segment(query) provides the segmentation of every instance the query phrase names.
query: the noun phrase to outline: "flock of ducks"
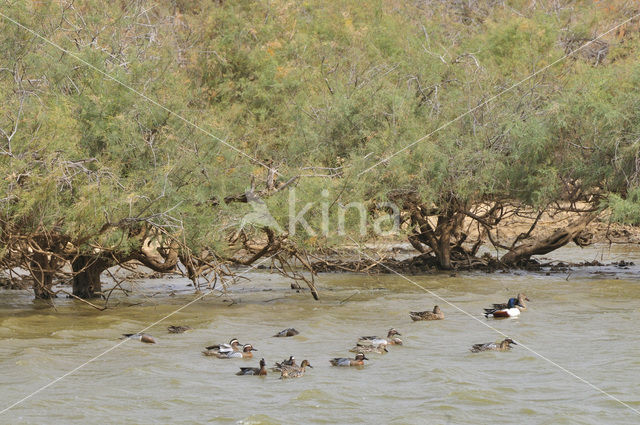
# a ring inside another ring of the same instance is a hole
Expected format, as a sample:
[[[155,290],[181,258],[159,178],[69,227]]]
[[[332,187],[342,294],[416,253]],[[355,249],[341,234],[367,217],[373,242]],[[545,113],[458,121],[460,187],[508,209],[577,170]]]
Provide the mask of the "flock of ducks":
[[[400,345],[404,344],[398,336],[403,336],[393,327],[388,332],[386,337],[370,336],[363,336],[358,339],[355,346],[348,351],[356,353],[355,358],[335,358],[328,360],[332,366],[343,367],[361,367],[367,359],[365,353],[371,353],[382,354],[388,352],[387,346]],[[207,346],[202,353],[206,356],[210,356],[222,359],[239,358],[253,358],[253,351],[258,351],[250,344],[241,344],[237,338],[233,338],[229,342]],[[530,300],[523,294],[519,294],[514,298],[510,298],[507,303],[493,304],[491,308],[485,308],[485,318],[501,318],[516,317],[527,308],[525,302]],[[305,358],[299,366],[293,355],[281,362],[277,362],[270,370],[280,373],[280,379],[303,377],[307,368],[314,368]],[[498,351],[502,352],[510,350],[512,345],[518,345],[511,339],[507,337],[504,341],[475,344],[469,349],[473,353],[488,351]],[[437,305],[431,311],[409,312],[410,318],[414,321],[444,320],[445,315]],[[240,371],[235,375],[244,375],[267,376],[267,370],[266,363],[263,357],[259,363],[259,367],[240,367]],[[133,338],[145,343],[156,343],[155,338],[145,332],[135,334],[123,334],[123,338]],[[290,337],[300,334],[295,328],[288,328],[276,333],[273,337]],[[171,333],[182,333],[193,329],[188,326],[179,326],[171,325],[166,329]]]
[[[402,341],[395,336],[402,336],[397,330],[392,328],[388,332],[386,338],[375,336],[364,336],[359,338],[354,348],[349,350],[356,353],[354,358],[335,358],[328,360],[332,366],[363,366],[365,360],[370,360],[365,356],[365,352],[381,353],[387,352],[386,345],[402,345]],[[250,344],[241,345],[237,338],[233,338],[227,343],[218,344],[205,347],[203,355],[224,359],[233,358],[253,358],[253,351],[258,351]],[[281,362],[276,362],[271,369],[274,373],[279,371],[281,379],[303,377],[307,368],[314,368],[306,358],[298,365],[293,355]],[[263,357],[259,363],[259,367],[240,367],[240,371],[235,375],[246,375],[267,376],[267,369],[266,362]],[[288,328],[274,335],[274,337],[288,337],[298,335],[298,331],[292,328]],[[149,342],[146,340],[140,339],[144,342]]]

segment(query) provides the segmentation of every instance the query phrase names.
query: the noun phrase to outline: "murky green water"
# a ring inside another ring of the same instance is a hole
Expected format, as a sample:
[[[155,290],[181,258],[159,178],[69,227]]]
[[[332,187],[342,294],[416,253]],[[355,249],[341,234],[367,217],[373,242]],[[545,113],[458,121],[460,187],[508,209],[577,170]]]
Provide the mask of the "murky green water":
[[[319,423],[470,424],[487,423],[566,424],[639,423],[637,414],[520,346],[507,353],[469,353],[471,344],[498,340],[500,335],[397,276],[321,275],[321,302],[288,289],[288,283],[277,276],[257,273],[224,296],[213,293],[148,331],[160,341],[155,346],[129,341],[1,415],[0,424],[74,423],[209,423],[276,424]],[[637,331],[640,318],[640,266],[628,268],[587,269],[549,276],[539,273],[431,275],[410,278],[615,397],[640,410],[640,336]],[[137,294],[121,299],[121,307],[101,313],[71,300],[56,300],[57,311],[42,303],[34,303],[28,293],[0,291],[0,406],[1,410],[120,342],[118,338],[122,332],[136,332],[196,297],[183,279],[139,281]],[[346,355],[358,336],[383,333],[394,326],[404,335],[405,347],[391,347],[385,356],[373,355],[364,369],[331,368],[328,359]],[[282,381],[274,373],[264,378],[234,375],[239,366],[255,366],[261,356],[271,364],[290,355],[309,360],[314,367],[302,379]],[[221,360],[200,355],[204,345],[227,341],[232,337],[255,344],[257,360]],[[518,319],[488,321],[480,316],[484,307],[512,296],[523,291],[531,298],[530,309]],[[431,308],[437,302],[448,317],[440,322],[411,322],[407,313],[411,310]],[[566,250],[556,255],[571,260],[601,258],[602,250]],[[630,259],[640,263],[640,249],[606,252],[604,259]],[[179,335],[167,334],[167,324],[189,324],[195,331]],[[296,327],[302,334],[292,338],[272,338],[273,333],[286,327]],[[169,284],[178,295],[167,296]]]

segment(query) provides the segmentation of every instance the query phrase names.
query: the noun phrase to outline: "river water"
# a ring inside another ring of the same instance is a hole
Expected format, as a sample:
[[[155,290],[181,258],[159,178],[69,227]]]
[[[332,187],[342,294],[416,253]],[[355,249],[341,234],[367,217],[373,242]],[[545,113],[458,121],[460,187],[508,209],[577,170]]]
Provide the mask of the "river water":
[[[640,411],[640,294],[640,266],[625,268],[611,266],[554,273],[468,273],[410,276],[412,280],[473,315],[477,321],[397,275],[324,274],[319,277],[320,301],[313,301],[308,292],[298,293],[289,289],[289,282],[274,274],[254,273],[224,294],[216,292],[196,302],[147,331],[159,341],[153,346],[129,340],[0,415],[0,423],[15,424],[59,423],[178,424],[216,423],[231,424],[361,423],[436,424],[522,423],[527,424],[638,424],[640,415],[604,394],[609,394]],[[57,299],[55,311],[44,302],[34,302],[28,292],[0,290],[0,411],[119,343],[120,333],[138,331],[197,297],[183,278],[141,280],[134,283],[136,292],[127,297],[118,294],[118,307],[100,313],[74,300]],[[401,332],[405,346],[391,347],[386,355],[371,354],[365,368],[333,368],[327,360],[346,355],[359,335],[384,335],[391,326]],[[271,364],[291,355],[308,360],[315,367],[299,380],[280,380],[275,372],[264,378],[234,375],[240,366],[256,366],[262,356]],[[564,249],[553,255],[568,260],[631,260],[640,265],[639,247]],[[258,348],[255,359],[222,360],[201,355],[203,346],[229,340],[233,336]],[[488,320],[482,316],[483,307],[506,299],[522,291],[530,297],[529,309],[516,319]],[[503,339],[497,329],[529,347],[515,346],[511,352],[469,353],[471,344]],[[447,316],[443,322],[411,322],[407,312],[431,308],[438,303]],[[292,326],[302,333],[293,338],[272,338],[273,333]],[[168,324],[190,325],[194,331],[175,335],[165,331]]]

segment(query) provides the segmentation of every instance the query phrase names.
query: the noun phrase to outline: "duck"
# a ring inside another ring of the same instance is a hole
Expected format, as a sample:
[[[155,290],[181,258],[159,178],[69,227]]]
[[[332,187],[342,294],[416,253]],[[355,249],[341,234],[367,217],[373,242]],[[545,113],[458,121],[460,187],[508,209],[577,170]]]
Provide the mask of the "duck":
[[[220,353],[237,352],[241,352],[239,340],[233,337],[227,345],[226,343],[207,346],[203,352],[204,355],[214,356]]]
[[[133,334],[122,334],[123,338],[120,339],[138,339],[140,342],[153,344],[157,343],[157,340],[152,336],[148,334],[144,333],[137,333]]]
[[[167,326],[167,330],[171,333],[184,333],[184,332],[193,330],[193,328],[189,326],[173,325]]]
[[[498,343],[494,342],[481,344],[474,344],[470,350],[470,351],[474,353],[486,351],[507,351],[511,349],[511,345],[518,345],[516,342],[509,338],[507,338],[502,341]]]
[[[364,345],[359,342],[356,346],[349,350],[350,352],[357,353],[370,353],[383,354],[388,352],[387,347],[386,349],[386,344],[382,344],[377,346],[373,345]]]
[[[252,351],[259,351],[250,344],[245,344],[242,351],[221,351],[214,355],[218,358],[224,359],[233,358],[252,358],[253,356]]]
[[[300,334],[298,333],[300,332],[293,328],[287,328],[272,336],[275,337],[289,337],[294,336]]]
[[[440,320],[444,320],[444,314],[439,307],[439,306],[435,305],[432,311],[412,312],[408,313],[413,321],[419,321]]]
[[[519,316],[522,310],[526,310],[526,306],[525,302],[530,300],[523,294],[518,294],[516,298],[510,298],[506,304],[493,304],[493,308],[485,308],[485,317],[490,318],[490,317],[497,318],[514,317]]]
[[[286,366],[282,367],[281,371],[281,375],[280,379],[291,378],[295,378],[299,377],[304,376],[306,367],[313,368],[310,364],[308,360],[304,359],[299,367],[295,366]]]
[[[275,362],[274,367],[271,369],[274,371],[281,371],[282,368],[291,366],[298,367],[294,356],[290,356],[289,359],[286,359],[281,362]]]
[[[265,376],[267,375],[266,364],[266,363],[263,357],[259,363],[259,367],[256,368],[252,367],[240,367],[240,371],[235,374],[237,375],[250,375]]]
[[[402,341],[398,338],[392,338],[396,335],[401,336],[401,335],[395,328],[391,328],[388,333],[386,338],[382,338],[375,336],[364,336],[359,338],[358,343],[376,346],[383,345],[402,345]]]
[[[331,365],[334,366],[346,367],[353,366],[360,366],[364,365],[364,360],[369,360],[364,353],[359,353],[355,355],[355,359],[345,358],[335,358],[330,360]]]
[[[527,308],[525,301],[530,301],[528,297],[524,294],[519,292],[515,298],[518,309],[522,311],[526,310]],[[508,308],[508,303],[502,303],[500,304],[493,304],[493,308],[496,309],[504,309]]]

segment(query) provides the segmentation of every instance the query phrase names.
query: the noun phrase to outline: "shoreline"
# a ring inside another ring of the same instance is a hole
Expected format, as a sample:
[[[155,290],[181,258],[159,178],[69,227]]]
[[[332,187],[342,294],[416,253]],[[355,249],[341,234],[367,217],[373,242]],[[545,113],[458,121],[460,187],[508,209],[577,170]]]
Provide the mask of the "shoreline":
[[[315,270],[319,275],[328,274],[385,275],[400,273],[412,276],[446,274],[455,277],[458,273],[475,272],[490,274],[499,273],[542,273],[549,276],[590,268],[596,269],[589,274],[612,275],[628,272],[640,264],[640,244],[629,242],[628,243],[594,244],[586,248],[571,246],[564,248],[550,256],[542,256],[518,267],[484,266],[451,270],[441,270],[424,263],[420,256],[412,256],[409,244],[398,243],[378,244],[375,252],[384,254],[375,261],[364,261],[358,257],[356,250],[344,248],[340,253],[342,257],[333,256],[329,262],[313,262]],[[187,278],[176,272],[164,274],[154,272],[141,265],[129,269],[111,270],[112,274],[120,281],[132,283],[143,280]],[[27,274],[12,278],[0,276],[0,289],[21,291],[30,290],[33,282]],[[255,268],[258,273],[270,272],[271,268],[265,265]],[[291,290],[307,291],[306,287],[295,286],[296,282],[291,282]],[[70,286],[70,283],[63,283],[64,279],[60,279],[54,285],[63,287]],[[115,283],[110,275],[103,283],[107,284]],[[589,258],[582,261],[574,261],[579,256]],[[171,288],[167,288],[167,292],[171,293]],[[374,248],[368,245],[369,250]]]

